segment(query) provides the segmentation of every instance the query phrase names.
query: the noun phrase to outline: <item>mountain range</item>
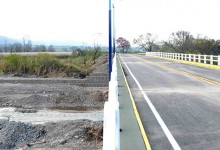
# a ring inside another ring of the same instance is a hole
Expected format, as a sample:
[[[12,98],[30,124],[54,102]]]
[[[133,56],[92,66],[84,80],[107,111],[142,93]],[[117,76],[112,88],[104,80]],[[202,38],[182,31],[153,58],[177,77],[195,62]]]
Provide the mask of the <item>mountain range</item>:
[[[37,41],[31,40],[33,46],[34,45],[44,45],[48,46],[51,45],[64,46],[68,45],[73,46],[78,46],[83,44],[79,42],[69,41],[65,40],[67,41],[54,41],[50,40],[44,41]],[[12,38],[6,36],[0,35],[0,45],[4,45],[5,43],[8,44],[12,44],[17,42],[22,43],[23,43],[23,40],[22,39],[18,39]]]

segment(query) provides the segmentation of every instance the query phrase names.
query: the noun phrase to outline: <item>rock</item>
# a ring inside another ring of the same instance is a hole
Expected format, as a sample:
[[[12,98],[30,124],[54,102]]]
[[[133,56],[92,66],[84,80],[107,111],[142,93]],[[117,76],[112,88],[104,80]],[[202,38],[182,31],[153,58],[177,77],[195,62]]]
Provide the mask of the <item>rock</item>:
[[[67,142],[65,139],[62,139],[58,141],[58,144],[63,145]]]
[[[74,136],[75,139],[79,139],[79,136],[77,135]]]
[[[44,139],[43,138],[42,143],[46,143],[46,140]]]
[[[18,108],[14,111],[24,113],[35,113],[39,110],[33,109],[26,109],[22,108]]]

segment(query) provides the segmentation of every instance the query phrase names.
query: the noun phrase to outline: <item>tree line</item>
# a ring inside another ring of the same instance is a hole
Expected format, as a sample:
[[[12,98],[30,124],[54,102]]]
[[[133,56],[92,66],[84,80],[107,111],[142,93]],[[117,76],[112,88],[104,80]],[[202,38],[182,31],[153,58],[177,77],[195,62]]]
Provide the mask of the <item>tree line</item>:
[[[31,41],[27,41],[27,43],[23,42],[25,43],[22,44],[18,42],[16,42],[12,44],[7,44],[5,41],[5,44],[0,45],[0,52],[16,53],[17,52],[54,52],[55,50],[54,46],[52,45],[47,46],[43,45],[32,45]]]
[[[146,51],[150,52],[155,51],[167,52],[180,53],[190,53],[199,54],[216,55],[220,55],[220,40],[211,39],[206,36],[198,35],[195,38],[190,32],[186,31],[179,31],[171,33],[169,39],[166,41],[159,41],[157,40],[157,36],[150,33],[144,34],[146,35],[141,35],[133,40],[133,43]],[[127,50],[131,48],[130,43],[129,41],[124,38],[121,37],[116,40],[117,46],[118,44],[117,48],[121,49],[122,52],[127,52]]]

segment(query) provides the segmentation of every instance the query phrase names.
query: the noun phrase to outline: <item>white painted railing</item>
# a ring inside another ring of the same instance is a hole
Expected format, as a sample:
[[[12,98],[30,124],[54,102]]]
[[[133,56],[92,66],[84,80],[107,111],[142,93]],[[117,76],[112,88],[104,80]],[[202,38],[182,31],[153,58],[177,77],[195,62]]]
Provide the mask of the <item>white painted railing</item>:
[[[215,65],[220,65],[220,55],[217,56],[213,55],[207,55],[193,54],[189,54],[177,53],[173,53],[157,52],[146,52],[146,55],[150,55],[162,57],[167,58],[182,60],[188,61],[201,63]]]
[[[103,139],[103,150],[120,150],[120,128],[119,111],[118,92],[118,88],[117,71],[117,67],[116,54],[114,55],[112,66],[111,80],[109,83],[109,97],[107,102],[105,102],[104,109],[104,120]]]

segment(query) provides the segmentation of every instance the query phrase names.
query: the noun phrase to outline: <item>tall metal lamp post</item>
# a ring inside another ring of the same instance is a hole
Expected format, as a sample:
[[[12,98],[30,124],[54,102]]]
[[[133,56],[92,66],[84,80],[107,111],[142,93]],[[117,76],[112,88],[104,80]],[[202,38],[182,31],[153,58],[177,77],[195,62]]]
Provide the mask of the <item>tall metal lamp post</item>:
[[[109,82],[111,79],[112,65],[112,2],[113,1],[109,0]]]
[[[115,56],[116,48],[116,42],[115,44],[116,40],[116,36],[115,33],[116,35],[115,26],[115,3],[114,1],[113,8],[113,53]]]

